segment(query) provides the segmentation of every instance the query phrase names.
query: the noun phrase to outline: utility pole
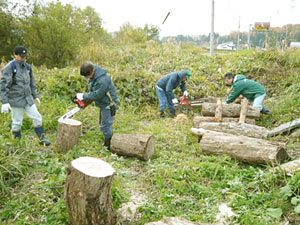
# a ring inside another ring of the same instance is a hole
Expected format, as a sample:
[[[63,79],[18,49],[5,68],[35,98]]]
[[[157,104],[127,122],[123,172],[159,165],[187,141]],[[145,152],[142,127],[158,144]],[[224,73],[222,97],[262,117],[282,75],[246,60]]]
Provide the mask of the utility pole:
[[[214,48],[214,0],[212,0],[212,7],[211,22],[211,26],[210,41],[210,56],[214,55],[213,54]]]
[[[239,50],[239,46],[240,36],[240,15],[239,17],[238,30],[237,44],[237,50]]]
[[[251,26],[253,25],[249,24],[249,28],[248,37],[248,44],[247,48],[248,50],[251,49],[251,44],[250,40],[251,34]]]

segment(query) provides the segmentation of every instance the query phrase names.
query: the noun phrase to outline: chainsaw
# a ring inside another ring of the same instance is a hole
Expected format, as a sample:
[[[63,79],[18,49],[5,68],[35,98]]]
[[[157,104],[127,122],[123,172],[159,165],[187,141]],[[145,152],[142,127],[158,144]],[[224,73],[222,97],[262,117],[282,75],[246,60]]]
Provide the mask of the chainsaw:
[[[178,98],[178,102],[180,102],[174,105],[176,106],[201,106],[203,102],[203,101],[200,100],[190,101],[187,96],[182,96]]]
[[[92,103],[92,101],[89,101],[85,102],[76,98],[75,97],[72,101],[77,104],[77,106],[66,113],[58,119],[58,122],[61,122],[66,119],[71,117],[75,114],[81,109],[87,108],[85,107]]]

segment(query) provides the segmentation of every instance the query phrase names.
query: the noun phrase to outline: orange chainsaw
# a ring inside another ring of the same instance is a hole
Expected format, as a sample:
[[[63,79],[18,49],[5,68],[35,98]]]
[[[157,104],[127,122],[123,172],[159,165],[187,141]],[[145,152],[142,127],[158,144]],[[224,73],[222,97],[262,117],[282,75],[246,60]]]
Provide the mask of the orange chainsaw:
[[[196,101],[197,100],[193,101],[190,101],[187,96],[182,96],[178,98],[178,102],[180,102],[174,105],[177,106],[201,106],[203,102],[204,101],[198,101],[200,100]]]
[[[87,106],[93,102],[91,101],[85,102],[76,98],[75,97],[72,101],[77,104],[77,106],[66,113],[58,119],[58,122],[61,122],[66,119],[71,117],[81,109],[83,109]]]

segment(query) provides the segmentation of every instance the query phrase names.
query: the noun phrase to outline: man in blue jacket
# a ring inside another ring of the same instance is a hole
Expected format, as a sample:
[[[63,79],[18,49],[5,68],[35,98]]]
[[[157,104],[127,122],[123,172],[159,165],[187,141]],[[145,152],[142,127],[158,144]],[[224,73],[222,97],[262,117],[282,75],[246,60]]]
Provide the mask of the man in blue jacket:
[[[80,74],[85,77],[89,79],[88,87],[90,92],[86,93],[77,93],[76,98],[85,102],[94,101],[96,106],[100,108],[100,128],[104,136],[104,146],[110,151],[110,147],[111,139],[113,134],[112,125],[114,121],[114,117],[118,102],[118,99],[114,85],[106,70],[96,65],[89,61],[86,61],[81,65],[80,70]]]
[[[189,95],[186,89],[186,80],[190,80],[191,72],[187,70],[183,70],[179,72],[173,72],[166,75],[161,78],[156,84],[156,92],[159,100],[160,114],[160,115],[163,119],[166,106],[168,105],[170,115],[172,118],[175,117],[175,108],[174,104],[177,104],[178,102],[173,93],[173,90],[179,86],[180,88],[183,92],[184,96],[188,96]]]

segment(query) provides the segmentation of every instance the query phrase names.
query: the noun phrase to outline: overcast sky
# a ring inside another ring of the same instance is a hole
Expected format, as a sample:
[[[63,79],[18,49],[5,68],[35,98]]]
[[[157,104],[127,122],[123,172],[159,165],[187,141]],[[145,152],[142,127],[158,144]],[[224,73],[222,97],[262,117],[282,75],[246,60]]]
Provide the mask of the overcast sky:
[[[211,29],[211,4],[212,0],[60,0],[64,3],[70,3],[79,7],[91,6],[98,12],[103,21],[104,28],[109,32],[117,31],[123,23],[129,22],[132,25],[142,27],[146,24],[158,26],[160,29],[160,37],[166,36],[183,34],[184,35],[194,35],[209,34]],[[240,31],[248,31],[249,25],[258,22],[271,22],[271,27],[280,26],[290,23],[295,24],[300,24],[300,0],[215,0],[215,33],[226,34],[238,29],[239,19],[240,17]],[[169,11],[170,15],[164,24],[161,24]]]

